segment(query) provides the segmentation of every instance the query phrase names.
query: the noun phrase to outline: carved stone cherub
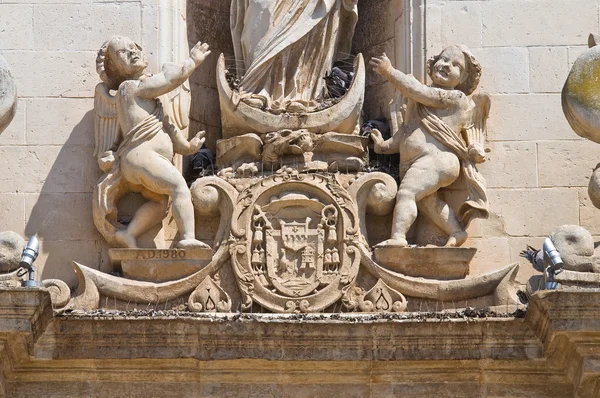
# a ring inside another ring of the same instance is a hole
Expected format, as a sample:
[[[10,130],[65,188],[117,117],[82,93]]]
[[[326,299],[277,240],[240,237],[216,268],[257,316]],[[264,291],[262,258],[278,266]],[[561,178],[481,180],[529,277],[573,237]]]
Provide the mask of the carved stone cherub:
[[[375,71],[392,83],[408,101],[402,125],[389,140],[384,141],[380,132],[374,129],[371,135],[375,152],[388,154],[400,152],[400,185],[394,210],[391,239],[379,244],[402,247],[407,246],[406,234],[416,219],[418,211],[422,212],[449,236],[445,246],[461,246],[467,239],[466,227],[475,218],[487,218],[488,214],[485,181],[474,165],[484,161],[485,122],[489,112],[489,97],[484,94],[472,99],[469,95],[477,88],[481,74],[481,66],[465,46],[450,46],[428,61],[427,68],[433,84],[429,86],[421,83],[415,78],[393,68],[387,56],[374,57],[370,62]],[[456,214],[438,195],[439,190],[455,182],[462,173],[468,192],[468,197]]]
[[[178,247],[208,247],[195,238],[194,213],[190,192],[182,175],[172,162],[174,153],[189,155],[196,153],[204,142],[204,132],[200,132],[188,142],[179,129],[170,123],[168,111],[159,98],[179,87],[205,59],[210,53],[207,44],[197,43],[190,52],[190,57],[178,65],[166,64],[161,73],[155,75],[147,74],[145,70],[148,64],[140,46],[128,38],[116,36],[104,43],[97,56],[97,69],[102,82],[96,86],[95,101],[95,132],[96,144],[95,153],[100,167],[105,173],[95,188],[94,209],[94,220],[99,230],[110,243],[117,246],[133,248],[137,247],[136,239],[164,218],[171,200],[173,213],[181,238]],[[136,212],[131,221],[126,227],[117,222],[117,201],[128,191],[140,192],[147,201]],[[109,90],[115,90],[114,97]]]

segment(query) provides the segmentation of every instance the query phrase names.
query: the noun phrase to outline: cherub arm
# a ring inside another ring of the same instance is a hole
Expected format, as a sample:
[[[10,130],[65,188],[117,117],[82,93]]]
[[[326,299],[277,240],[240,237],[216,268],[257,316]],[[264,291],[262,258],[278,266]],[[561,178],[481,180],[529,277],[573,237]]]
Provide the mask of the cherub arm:
[[[208,44],[199,42],[194,46],[190,52],[190,57],[182,63],[178,65],[170,64],[166,64],[161,73],[143,79],[139,84],[136,91],[137,96],[148,99],[154,99],[173,90],[182,84],[203,61],[210,53]]]
[[[428,86],[420,82],[411,75],[407,75],[400,71],[393,68],[389,59],[385,53],[380,58],[374,57],[370,60],[370,65],[373,67],[374,71],[382,76],[391,83],[405,96],[417,102],[429,107],[442,108],[446,108],[452,104],[457,102],[465,95],[457,90],[448,90]]]
[[[204,136],[206,131],[199,131],[189,142],[178,127],[171,123],[168,115],[165,115],[165,119],[163,123],[166,131],[172,140],[174,152],[187,156],[195,154],[202,146],[205,140]]]
[[[373,129],[371,133],[371,137],[374,143],[374,149],[375,153],[382,154],[394,154],[399,152],[400,138],[401,133],[399,131],[389,139],[384,141],[381,133],[378,129]]]

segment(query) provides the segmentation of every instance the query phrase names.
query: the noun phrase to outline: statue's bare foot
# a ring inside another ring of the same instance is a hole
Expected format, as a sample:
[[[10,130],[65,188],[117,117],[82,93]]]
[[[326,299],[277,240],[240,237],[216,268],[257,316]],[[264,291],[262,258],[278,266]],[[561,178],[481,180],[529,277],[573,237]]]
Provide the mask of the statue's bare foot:
[[[119,247],[128,248],[137,248],[137,243],[135,238],[126,231],[124,230],[120,230],[115,233],[115,239]]]
[[[178,242],[177,247],[185,249],[188,248],[205,248],[210,249],[209,245],[196,239],[185,239]]]
[[[392,238],[385,241],[379,243],[379,244],[375,245],[375,247],[407,247],[408,243],[406,239],[400,238],[396,239]]]
[[[445,247],[458,247],[460,246],[467,240],[468,236],[467,232],[463,231],[459,231],[450,235],[447,242],[446,241]]]
[[[301,103],[297,101],[293,101],[287,106],[286,110],[287,112],[296,113],[304,113],[308,111],[307,107]]]
[[[259,98],[251,97],[247,97],[249,98],[244,98],[242,101],[246,104],[252,107],[257,108],[263,108],[266,106],[266,102],[263,100]]]

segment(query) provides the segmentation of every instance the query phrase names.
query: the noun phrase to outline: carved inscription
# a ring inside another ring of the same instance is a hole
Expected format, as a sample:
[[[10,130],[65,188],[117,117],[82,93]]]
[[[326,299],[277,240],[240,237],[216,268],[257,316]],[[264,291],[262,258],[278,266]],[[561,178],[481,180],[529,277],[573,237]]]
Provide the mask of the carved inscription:
[[[179,259],[186,259],[186,251],[179,249],[150,249],[146,250],[141,250],[137,251],[136,256],[136,260],[159,259],[170,259],[174,260]]]

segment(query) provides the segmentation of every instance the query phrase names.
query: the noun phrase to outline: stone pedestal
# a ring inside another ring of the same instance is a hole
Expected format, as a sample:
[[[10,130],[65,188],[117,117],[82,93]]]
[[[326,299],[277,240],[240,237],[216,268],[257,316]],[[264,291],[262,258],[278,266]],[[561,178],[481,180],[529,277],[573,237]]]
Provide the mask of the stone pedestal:
[[[383,247],[376,247],[374,251],[377,262],[386,268],[391,270],[408,276],[430,278],[443,280],[460,279],[465,278],[469,271],[469,265],[477,250],[476,248],[437,247],[403,247],[385,246]]]
[[[203,248],[195,248],[191,249],[109,249],[109,257],[111,262],[116,270],[120,269],[125,277],[141,281],[162,282],[175,280],[183,278],[192,274],[203,268],[212,259],[212,250]]]

